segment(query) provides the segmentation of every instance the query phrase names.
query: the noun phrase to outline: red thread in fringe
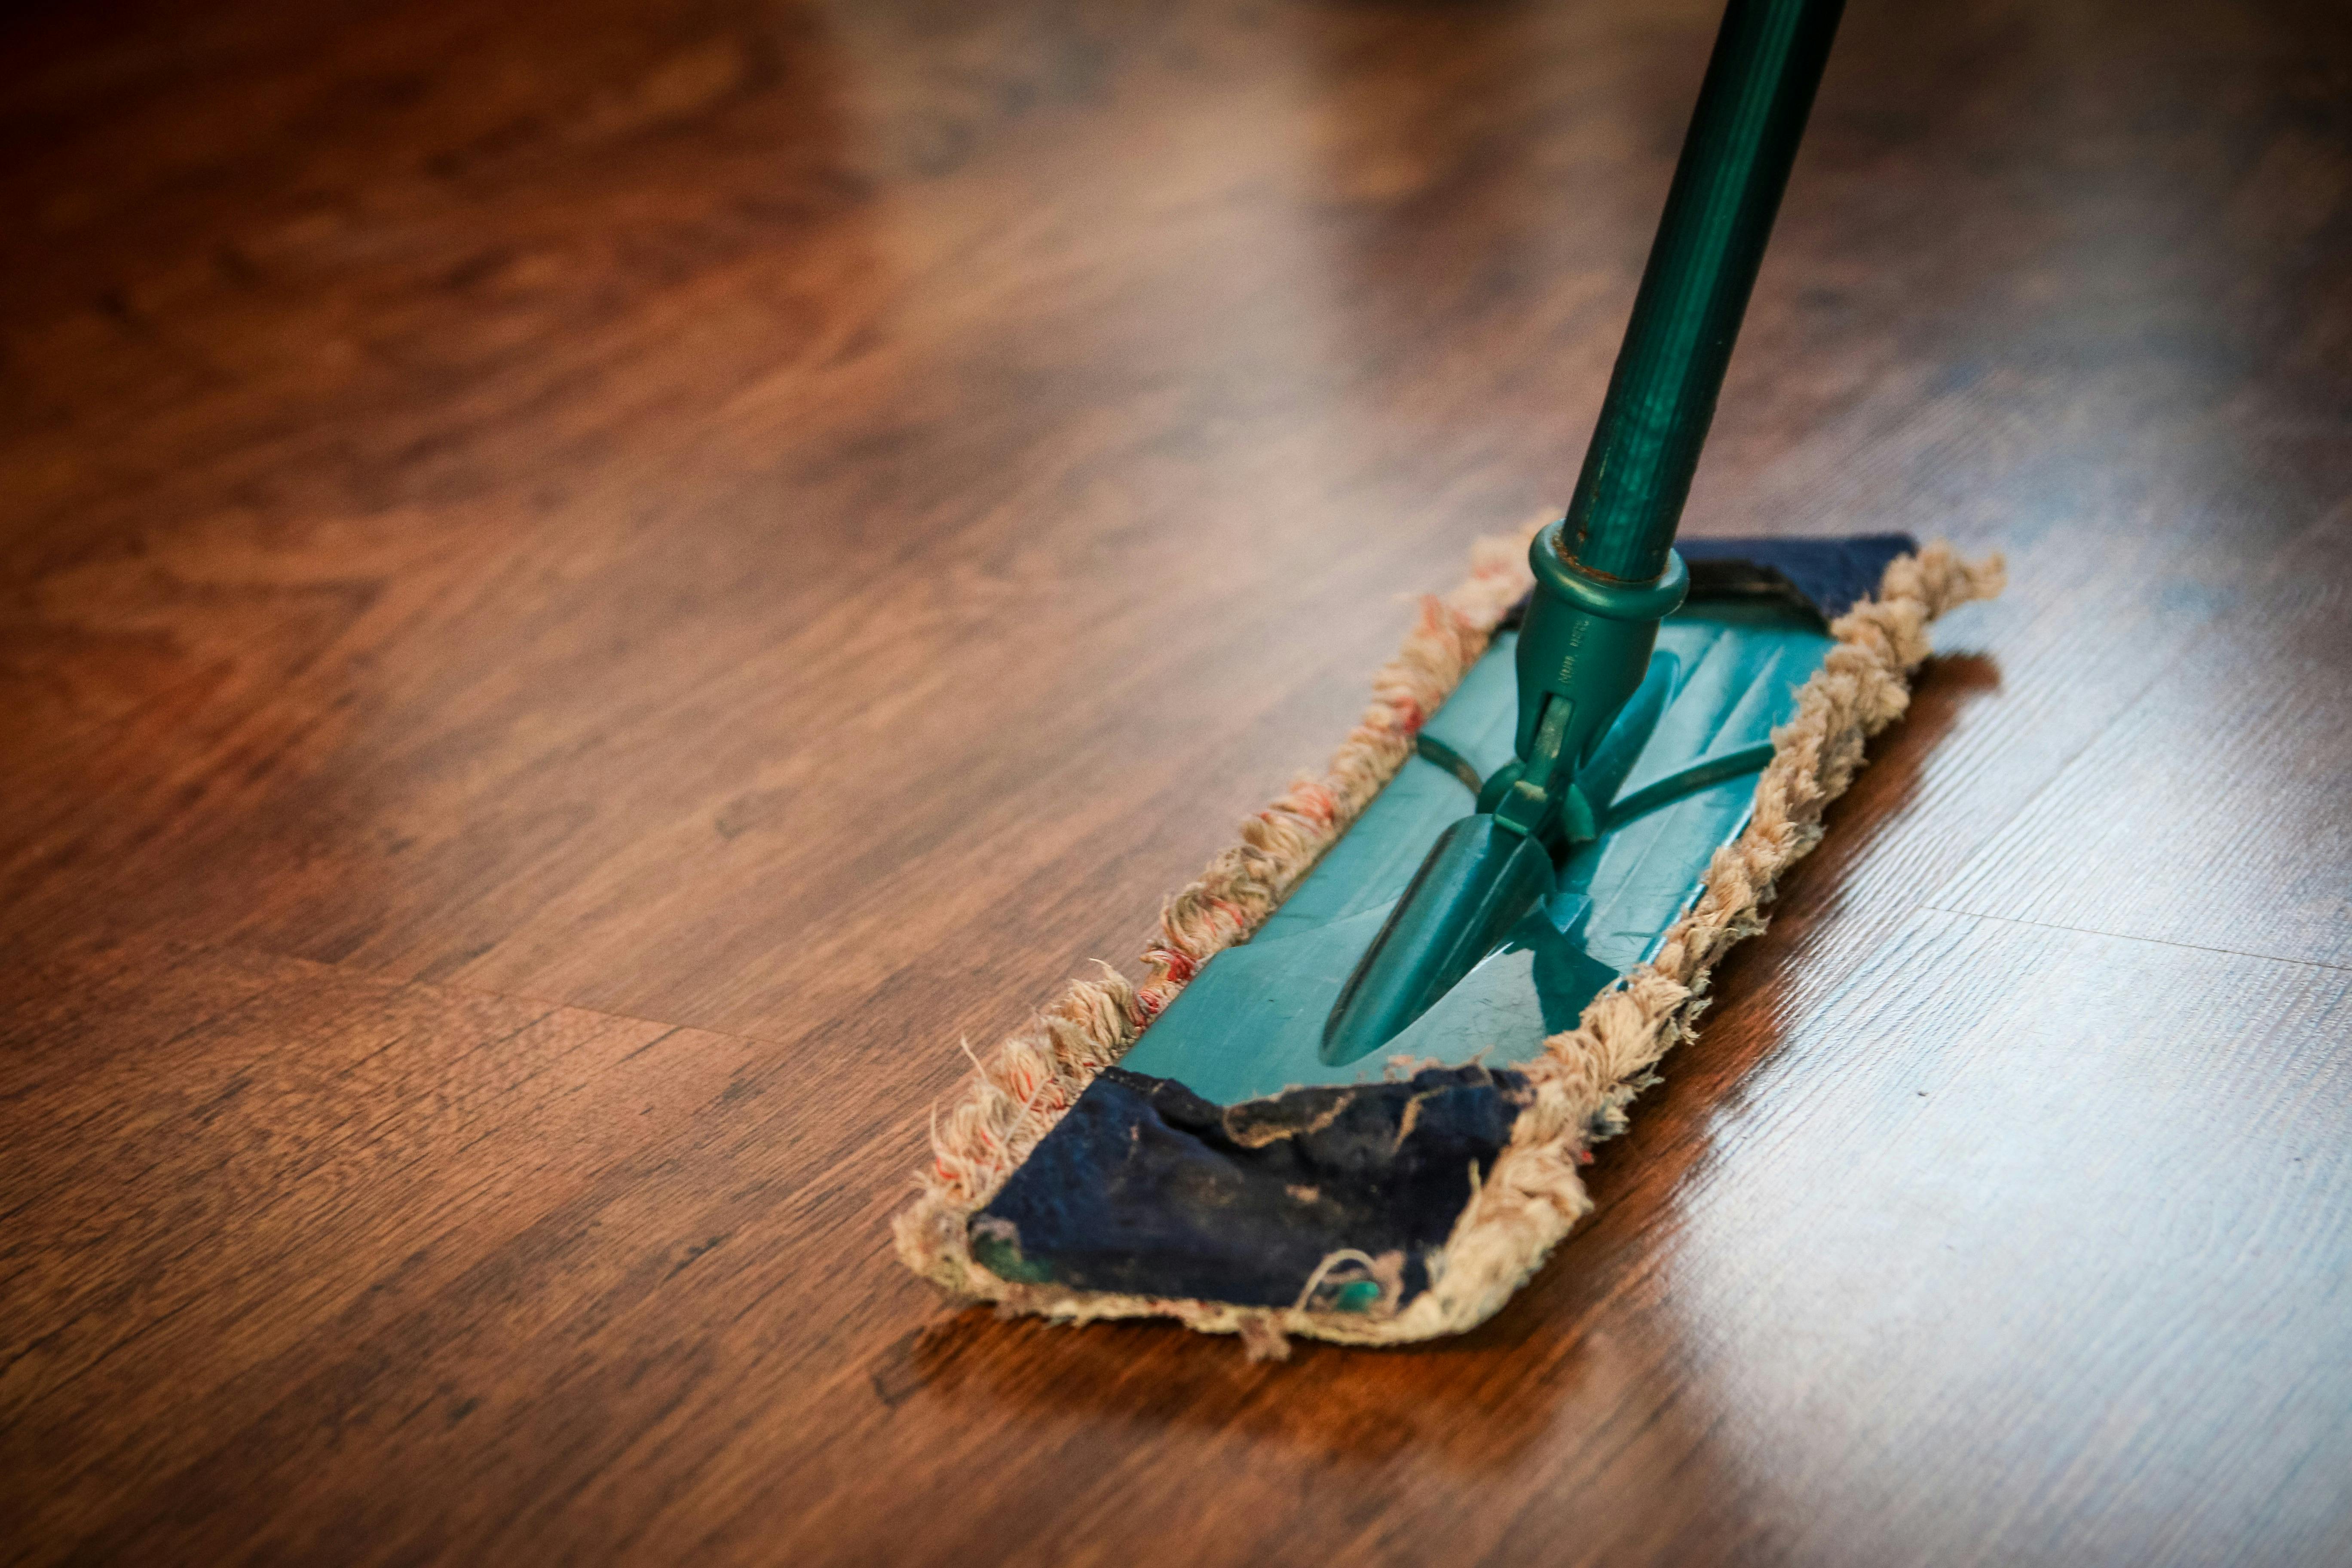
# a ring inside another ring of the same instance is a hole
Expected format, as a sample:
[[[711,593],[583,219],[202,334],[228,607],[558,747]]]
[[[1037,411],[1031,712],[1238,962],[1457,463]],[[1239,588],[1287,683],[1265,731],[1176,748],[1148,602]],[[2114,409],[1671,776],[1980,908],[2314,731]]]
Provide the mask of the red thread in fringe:
[[[1327,828],[1336,825],[1338,811],[1337,804],[1329,790],[1320,783],[1305,783],[1295,787],[1291,793],[1290,805],[1298,814],[1308,817]]]

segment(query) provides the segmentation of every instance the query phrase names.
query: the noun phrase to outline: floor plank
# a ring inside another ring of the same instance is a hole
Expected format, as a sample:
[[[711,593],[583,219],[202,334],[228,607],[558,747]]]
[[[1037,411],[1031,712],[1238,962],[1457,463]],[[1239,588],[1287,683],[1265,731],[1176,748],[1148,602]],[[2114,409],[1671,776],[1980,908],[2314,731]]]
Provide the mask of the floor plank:
[[[1659,1194],[1649,1222],[1673,1231],[1666,1298],[1690,1352],[1711,1363],[1708,1441],[1767,1489],[1738,1512],[1770,1520],[1790,1561],[1922,1561],[1921,1542],[1949,1561],[2326,1562],[2344,1551],[2345,1337],[2344,1154],[2333,1134],[2352,1088],[2340,1044],[2352,978],[2346,971],[1923,912],[1709,1115],[1705,1154]],[[1655,1192],[1636,1133],[1619,1171]]]
[[[811,1122],[793,1066],[761,1043],[228,951],[148,949],[129,967],[119,947],[48,957],[54,1015],[12,1031],[0,1310],[7,1325],[0,1394],[10,1513],[18,1547],[84,1539],[84,1554],[203,1558],[297,1549],[352,1559],[415,1550],[417,1530],[452,1552],[520,1525],[508,1499],[593,1470],[712,1372],[699,1289],[730,1244],[757,1247],[740,1217],[814,1238],[818,1194],[846,1152],[826,1131],[872,1137],[857,1109]],[[426,1472],[505,1477],[443,1508]],[[289,1537],[253,1515],[255,1496],[280,1497]],[[142,1022],[167,994],[181,1026],[163,1037]],[[765,1331],[823,1336],[821,1323],[769,1313]],[[635,1322],[626,1355],[598,1351],[615,1320]],[[778,1288],[772,1274],[732,1300],[739,1313]],[[146,1047],[94,1056],[92,1037],[130,1047],[146,1032]]]
[[[2320,521],[2278,557],[2225,617],[2189,644],[2153,685],[1968,866],[1936,902],[1959,910],[2282,958],[2352,967],[2352,812],[2347,812],[2347,780],[2352,780],[2352,732],[2341,694],[2352,686],[2352,505]],[[2129,810],[2115,809],[2119,784],[2129,791]]]

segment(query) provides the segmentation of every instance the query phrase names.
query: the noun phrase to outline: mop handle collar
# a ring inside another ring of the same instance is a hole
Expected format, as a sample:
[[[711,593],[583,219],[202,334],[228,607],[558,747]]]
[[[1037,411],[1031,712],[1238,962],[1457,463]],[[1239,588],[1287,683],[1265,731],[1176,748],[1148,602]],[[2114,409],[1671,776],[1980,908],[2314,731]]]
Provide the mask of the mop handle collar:
[[[1549,592],[1583,613],[1620,621],[1659,621],[1681,605],[1690,585],[1687,568],[1679,552],[1669,548],[1663,571],[1649,582],[1621,583],[1594,576],[1564,558],[1561,552],[1564,521],[1556,521],[1539,531],[1530,544],[1529,562],[1540,593]]]

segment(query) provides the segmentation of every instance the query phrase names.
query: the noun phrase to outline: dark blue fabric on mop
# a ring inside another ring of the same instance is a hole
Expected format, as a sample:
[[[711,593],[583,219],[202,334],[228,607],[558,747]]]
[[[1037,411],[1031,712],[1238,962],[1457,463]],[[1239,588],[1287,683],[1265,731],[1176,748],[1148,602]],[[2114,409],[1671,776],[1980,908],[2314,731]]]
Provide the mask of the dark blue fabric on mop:
[[[1427,1288],[1426,1256],[1442,1248],[1472,1194],[1473,1167],[1482,1180],[1505,1145],[1529,1091],[1521,1074],[1473,1067],[1424,1069],[1409,1079],[1357,1086],[1303,1088],[1231,1108],[1215,1105],[1173,1081],[1109,1068],[1096,1080],[970,1226],[975,1258],[1003,1278],[1087,1289],[1286,1308],[1303,1303],[1312,1283],[1315,1306],[1397,1304]],[[1328,1257],[1347,1248],[1366,1255],[1372,1262],[1316,1274]]]
[[[1692,599],[1768,597],[1807,610],[1827,624],[1877,590],[1888,563],[1919,548],[1912,536],[1897,533],[1822,539],[1684,539],[1675,546],[1690,570]]]

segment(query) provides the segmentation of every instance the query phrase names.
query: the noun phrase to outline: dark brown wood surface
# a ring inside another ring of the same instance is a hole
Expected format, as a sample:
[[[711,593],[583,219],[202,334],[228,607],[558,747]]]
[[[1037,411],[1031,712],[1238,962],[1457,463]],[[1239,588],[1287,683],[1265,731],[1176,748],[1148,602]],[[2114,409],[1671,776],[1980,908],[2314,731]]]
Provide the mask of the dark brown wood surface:
[[[259,4],[31,6],[0,42],[0,1562],[2328,1563],[2352,1557],[2352,14],[2323,0],[1854,0],[1764,274],[1685,526],[1699,534],[1906,529],[2010,554],[2010,595],[1962,613],[1773,924],[1721,972],[1707,1026],[1591,1171],[1599,1212],[1497,1320],[1462,1340],[1391,1354],[1305,1346],[1284,1366],[1158,1325],[1060,1330],[950,1309],[887,1257],[886,1223],[964,1060],[1089,958],[1131,961],[1161,898],[1346,728],[1418,592],[1453,581],[1468,541],[1563,501],[1601,394],[1713,26],[1708,3],[1464,4]]]

